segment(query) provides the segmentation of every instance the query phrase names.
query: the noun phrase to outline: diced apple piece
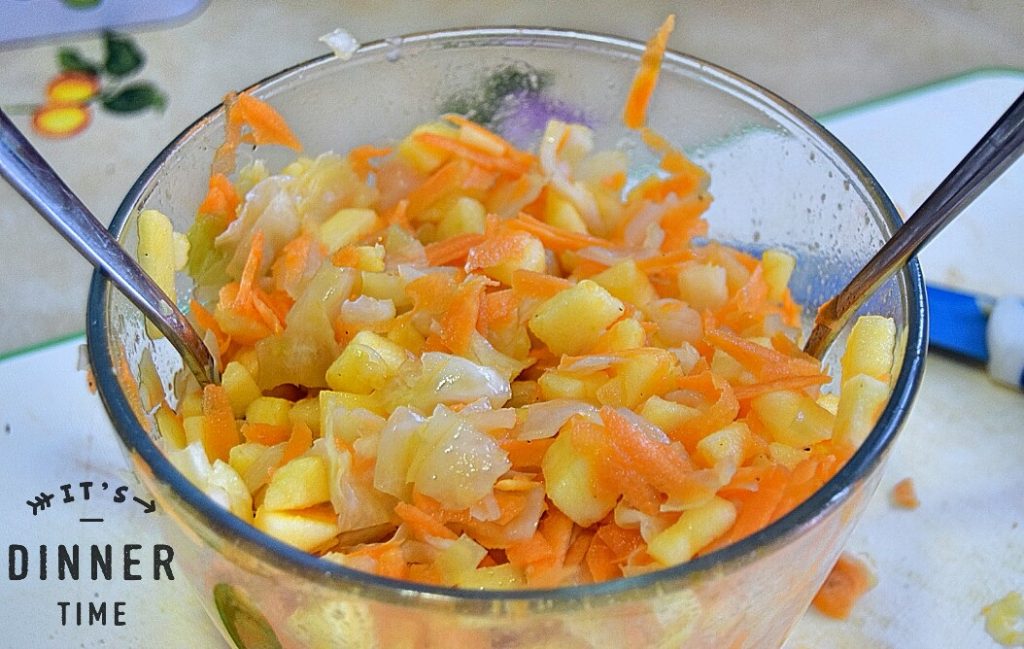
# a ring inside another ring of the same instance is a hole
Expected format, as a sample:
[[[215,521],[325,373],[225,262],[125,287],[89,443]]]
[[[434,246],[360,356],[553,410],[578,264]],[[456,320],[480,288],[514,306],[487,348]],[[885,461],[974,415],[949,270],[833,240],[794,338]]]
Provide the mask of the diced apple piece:
[[[889,317],[868,315],[858,318],[852,327],[842,359],[842,375],[844,381],[859,374],[865,374],[880,381],[889,382],[895,353],[895,342],[896,330],[894,321]]]
[[[678,277],[678,285],[681,299],[686,302],[692,307],[699,310],[708,309],[714,310],[723,306],[729,297],[726,279],[726,271],[723,267],[712,264],[691,263],[682,268]]]
[[[672,431],[676,430],[689,420],[702,414],[700,410],[696,408],[664,399],[656,395],[650,397],[643,405],[639,411],[640,415],[663,430],[671,436]]]
[[[322,457],[312,455],[295,458],[276,470],[272,476],[264,495],[263,508],[267,510],[287,510],[302,509],[328,501],[330,497],[327,467]]]
[[[590,279],[604,288],[615,297],[622,301],[631,303],[637,306],[643,306],[656,299],[658,296],[646,275],[637,266],[633,259],[620,262],[590,278]]]
[[[787,444],[795,448],[805,448],[815,443],[831,437],[835,420],[832,414],[809,397],[796,391],[782,390],[760,395],[751,400],[751,407],[775,441]]]
[[[454,126],[443,122],[434,122],[416,127],[411,133],[397,145],[397,154],[400,159],[410,164],[417,170],[423,173],[429,173],[435,170],[448,160],[451,154],[444,150],[414,139],[416,135],[423,133],[430,133],[447,137],[457,137],[458,131]]]
[[[320,436],[320,406],[318,397],[310,397],[301,400],[294,403],[289,413],[289,419],[292,424],[300,422],[308,426],[315,436]]]
[[[260,388],[251,374],[245,366],[235,360],[226,365],[222,374],[221,383],[226,392],[235,417],[240,418],[244,415],[249,404],[262,395]]]
[[[293,403],[286,399],[276,397],[260,396],[249,403],[245,412],[245,420],[251,424],[264,424],[278,426],[290,426],[289,413]]]
[[[469,537],[464,534],[446,546],[438,555],[434,563],[440,573],[442,583],[451,586],[459,586],[468,578],[475,573],[479,564],[487,554],[487,550]]]
[[[482,203],[472,197],[460,196],[455,199],[445,211],[437,227],[437,239],[445,239],[462,234],[473,233],[484,233],[486,212]]]
[[[582,280],[576,285],[560,292],[540,305],[529,321],[529,329],[556,354],[579,354],[593,346],[608,327],[625,312],[624,304],[598,284],[590,280]]]
[[[560,434],[546,451],[542,461],[542,470],[545,480],[547,495],[554,504],[573,521],[583,527],[589,526],[603,519],[615,506],[619,494],[609,493],[599,493],[594,489],[595,479],[594,470],[589,461],[578,453],[572,443],[570,435]]]
[[[838,444],[847,444],[857,447],[862,443],[875,424],[889,396],[889,387],[887,383],[865,374],[858,374],[844,381],[841,389],[835,424],[834,441]]]
[[[514,255],[495,265],[481,268],[483,273],[507,286],[511,286],[513,273],[518,270],[525,270],[535,272],[545,272],[547,268],[547,258],[543,243],[532,235],[521,233],[516,236],[518,244]]]
[[[768,449],[769,456],[774,462],[792,470],[801,462],[809,457],[811,452],[808,450],[794,448],[791,446],[777,442],[769,442]]]
[[[555,370],[549,370],[538,379],[537,384],[541,398],[547,400],[563,398],[579,400],[597,404],[597,391],[608,381],[608,377],[601,373],[597,373],[582,377],[561,373]]]
[[[399,275],[388,272],[369,272],[363,271],[361,275],[361,280],[362,295],[379,299],[389,299],[394,303],[397,310],[403,310],[411,306],[412,302],[405,291],[406,281]]]
[[[274,511],[261,507],[257,509],[254,524],[260,530],[282,541],[309,552],[328,546],[340,532],[336,515],[331,505],[325,504],[303,510],[287,511]]]
[[[674,387],[676,377],[680,374],[671,354],[663,350],[651,348],[637,351],[619,364],[616,370],[616,376],[603,385],[597,392],[598,401],[603,405],[618,406],[634,409],[654,394],[666,392]]]
[[[328,253],[332,253],[345,246],[355,243],[374,230],[378,223],[378,216],[374,210],[366,208],[343,208],[321,224],[317,233],[317,238],[325,247]]]
[[[205,418],[202,414],[183,417],[182,422],[182,427],[184,432],[186,445],[196,442],[200,442],[204,439],[205,423]]]
[[[171,448],[181,449],[187,444],[182,418],[178,415],[165,403],[161,403],[154,413],[155,422],[161,436]]]
[[[365,394],[383,386],[395,374],[407,358],[407,351],[396,343],[370,331],[360,331],[349,343],[328,369],[326,373],[326,381],[333,390]]]
[[[546,200],[544,214],[544,221],[554,226],[568,231],[587,234],[588,230],[582,217],[573,203],[549,189]]]
[[[648,554],[664,565],[669,566],[689,561],[694,555],[731,527],[735,522],[737,513],[734,505],[726,499],[716,496],[705,504],[681,513],[678,520],[666,529],[652,538],[648,546]]]
[[[255,462],[263,455],[267,448],[262,444],[250,442],[246,442],[235,446],[229,452],[229,457],[228,462],[235,470],[238,474],[243,476],[247,474]]]
[[[168,217],[156,210],[148,209],[142,211],[138,218],[138,245],[137,254],[141,268],[167,295],[173,304],[177,299],[174,280],[175,268],[173,227]],[[146,331],[151,339],[163,338],[163,334],[150,322],[146,321]]]
[[[778,249],[771,249],[764,252],[761,259],[763,276],[768,288],[768,298],[773,301],[780,301],[785,293],[797,260],[791,255]]]
[[[590,352],[597,354],[608,352],[624,351],[644,346],[646,342],[646,332],[643,326],[634,318],[627,317],[620,320],[611,326],[601,337]]]
[[[706,466],[713,467],[726,463],[730,463],[734,466],[740,466],[746,458],[749,451],[752,447],[751,438],[752,433],[747,425],[742,422],[735,422],[723,428],[706,436],[696,444],[696,455]]]

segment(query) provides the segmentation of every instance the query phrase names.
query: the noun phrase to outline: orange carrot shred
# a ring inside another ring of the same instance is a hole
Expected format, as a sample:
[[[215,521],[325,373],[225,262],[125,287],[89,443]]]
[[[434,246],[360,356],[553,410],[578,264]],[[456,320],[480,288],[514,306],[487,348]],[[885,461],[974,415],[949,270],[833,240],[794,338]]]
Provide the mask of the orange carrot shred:
[[[627,96],[623,114],[623,122],[629,128],[638,129],[645,123],[646,119],[648,106],[655,87],[669,36],[674,28],[675,16],[670,14],[649,42],[642,56],[640,65]]]
[[[903,509],[915,509],[920,506],[920,502],[918,498],[912,478],[904,478],[895,484],[890,493],[890,500],[894,506]]]
[[[204,387],[202,397],[202,410],[204,418],[203,433],[203,442],[206,453],[211,462],[216,459],[227,462],[230,450],[241,441],[238,432],[226,391],[222,386],[210,384]]]
[[[292,426],[291,434],[286,444],[279,466],[283,466],[293,459],[302,455],[311,448],[313,440],[312,430],[306,424],[300,421],[295,421]]]
[[[578,250],[589,247],[599,247],[606,248],[612,245],[608,240],[556,227],[543,222],[528,214],[520,213],[516,218],[507,222],[507,227],[524,231],[538,238],[549,248],[556,251],[571,250]]]
[[[223,218],[225,223],[229,222],[235,218],[237,208],[241,201],[231,181],[222,173],[215,173],[210,176],[208,193],[198,208],[199,213],[215,215]]]
[[[454,540],[458,538],[456,534],[431,516],[419,508],[409,503],[399,502],[394,509],[395,513],[409,528],[410,532],[420,540],[425,540],[429,537]]]
[[[839,619],[847,619],[859,599],[874,586],[874,578],[866,563],[844,551],[839,558],[813,600],[814,607],[828,617]]]
[[[439,266],[462,262],[472,248],[482,243],[486,240],[485,236],[477,233],[463,233],[438,242],[432,243],[425,246],[425,250],[428,262],[432,265]]]
[[[234,114],[251,129],[251,137],[255,144],[261,145],[268,144],[285,146],[297,151],[301,150],[301,145],[281,115],[267,103],[256,98],[248,93],[240,93],[237,97]]]

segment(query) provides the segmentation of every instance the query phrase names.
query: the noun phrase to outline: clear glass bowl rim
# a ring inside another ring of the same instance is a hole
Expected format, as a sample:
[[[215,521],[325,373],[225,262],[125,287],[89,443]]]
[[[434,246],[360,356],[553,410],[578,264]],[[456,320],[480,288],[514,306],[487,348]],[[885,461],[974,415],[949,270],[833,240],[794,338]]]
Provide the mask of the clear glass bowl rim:
[[[642,598],[652,592],[672,592],[701,575],[713,575],[744,564],[805,529],[846,499],[880,462],[904,422],[922,379],[927,341],[927,312],[923,276],[915,258],[896,276],[906,289],[907,341],[904,359],[889,401],[873,430],[844,467],[810,498],[770,526],[734,544],[677,566],[649,573],[591,585],[504,591],[481,591],[424,585],[372,575],[326,561],[268,536],[215,503],[177,471],[137,421],[130,403],[120,386],[111,360],[106,311],[112,286],[98,270],[93,275],[87,305],[87,342],[89,359],[99,393],[124,447],[148,466],[154,479],[167,485],[194,516],[218,535],[231,539],[234,546],[275,568],[330,589],[343,589],[380,602],[428,604],[482,612],[493,611],[494,603],[541,603],[548,612],[596,604],[602,600],[618,601]],[[665,66],[680,66],[758,99],[759,107],[769,106],[829,150],[861,184],[892,231],[901,222],[894,206],[873,176],[847,148],[812,117],[763,87],[726,69],[689,55],[667,50]],[[478,27],[417,33],[400,37],[401,48],[438,48],[450,46],[526,45],[566,48],[585,46],[636,58],[645,49],[642,42],[610,35],[568,29],[509,27]],[[219,104],[174,138],[143,172],[120,205],[108,229],[118,237],[155,174],[191,137],[224,111]],[[269,76],[245,89],[259,94],[262,89],[332,61],[335,55],[329,54],[296,65]],[[365,57],[378,56],[396,46],[391,38],[361,45],[349,61],[358,63]]]

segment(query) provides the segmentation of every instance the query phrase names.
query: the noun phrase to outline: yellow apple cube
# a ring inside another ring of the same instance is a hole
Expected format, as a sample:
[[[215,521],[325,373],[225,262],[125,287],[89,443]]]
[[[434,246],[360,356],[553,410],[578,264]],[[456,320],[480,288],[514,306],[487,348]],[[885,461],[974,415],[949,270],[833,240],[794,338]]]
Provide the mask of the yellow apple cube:
[[[332,253],[343,247],[357,242],[375,229],[378,224],[378,216],[374,210],[366,208],[343,208],[321,224],[317,233],[317,238],[325,247],[328,253]]]
[[[574,204],[555,192],[549,190],[547,196],[543,215],[544,221],[554,226],[568,231],[587,234],[588,230],[582,217]]]
[[[245,412],[245,418],[248,423],[255,424],[264,424],[278,426],[290,426],[289,414],[293,403],[286,399],[276,397],[260,396],[249,403]]]
[[[687,421],[702,414],[699,409],[662,398],[656,395],[650,397],[643,405],[639,411],[640,415],[669,434],[680,427]]]
[[[254,524],[260,530],[282,541],[309,552],[328,547],[340,532],[336,514],[330,505],[320,505],[305,510],[287,511],[269,510],[262,506],[257,509]]]
[[[781,300],[787,289],[790,278],[795,267],[796,261],[792,255],[776,249],[771,249],[764,252],[761,259],[763,276],[768,288],[768,298],[773,301]]]
[[[542,462],[542,468],[548,497],[564,513],[576,523],[584,527],[591,525],[602,519],[614,508],[619,494],[610,493],[598,493],[593,486],[596,481],[593,468],[586,458],[582,457],[573,446],[570,435],[560,434],[545,453]]]
[[[313,455],[293,459],[273,473],[264,495],[263,508],[269,510],[287,510],[302,509],[329,501],[330,495],[327,465],[323,458]]]
[[[338,357],[326,371],[326,382],[333,390],[360,394],[367,394],[383,386],[398,370],[407,359],[408,353],[402,346],[384,337],[369,331],[360,331],[349,343]]]
[[[687,562],[698,552],[727,530],[735,523],[737,512],[735,507],[729,500],[716,496],[705,504],[682,512],[676,522],[652,538],[648,546],[648,554],[664,565],[669,566]]]
[[[608,380],[608,376],[598,373],[580,377],[549,370],[538,379],[537,385],[541,399],[548,400],[561,398],[581,400],[597,404],[597,392]]]
[[[788,390],[781,390],[760,395],[751,400],[751,407],[774,440],[796,448],[805,448],[832,436],[836,417],[809,397],[799,392]]]
[[[486,211],[482,203],[471,197],[461,196],[454,199],[444,212],[437,227],[436,235],[439,240],[445,239],[462,234],[475,233],[483,234],[485,226]]]
[[[712,264],[691,263],[683,267],[678,275],[678,285],[681,299],[697,310],[709,309],[716,310],[725,304],[729,296],[725,268]]]
[[[895,354],[895,342],[896,330],[894,321],[890,318],[882,316],[862,316],[856,320],[851,330],[842,359],[842,374],[844,381],[859,374],[864,374],[880,381],[889,382]]]
[[[604,288],[612,295],[620,300],[639,306],[643,306],[656,299],[658,295],[647,277],[637,266],[633,259],[620,262],[590,278],[590,279]]]
[[[838,444],[847,444],[858,447],[870,432],[878,418],[889,396],[889,387],[887,383],[866,374],[858,374],[844,381],[841,390],[835,422],[834,441]]]
[[[232,408],[233,413],[236,418],[240,418],[244,415],[250,403],[262,396],[262,392],[252,375],[246,367],[237,361],[232,361],[227,364],[224,369],[221,382]]]
[[[519,238],[521,244],[515,256],[492,266],[482,268],[483,273],[507,286],[511,286],[513,273],[518,270],[524,270],[542,273],[547,270],[547,258],[543,243],[538,238],[524,234]]]
[[[528,325],[533,334],[547,345],[553,353],[574,355],[582,353],[594,345],[611,324],[620,318],[626,310],[623,303],[594,281],[582,280],[576,285],[560,292],[542,303],[530,319]]]

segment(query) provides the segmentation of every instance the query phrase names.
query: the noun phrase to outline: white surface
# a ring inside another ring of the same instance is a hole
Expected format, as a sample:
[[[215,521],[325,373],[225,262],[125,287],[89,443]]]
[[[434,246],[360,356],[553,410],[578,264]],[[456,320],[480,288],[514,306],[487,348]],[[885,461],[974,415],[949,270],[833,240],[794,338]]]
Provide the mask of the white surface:
[[[982,372],[933,356],[913,413],[892,454],[881,487],[847,548],[870,561],[879,584],[862,599],[849,622],[835,622],[810,612],[798,626],[786,649],[930,649],[940,647],[996,647],[984,632],[980,608],[1013,590],[1024,588],[1024,397],[991,383]],[[183,581],[102,582],[41,580],[8,581],[6,571],[7,545],[157,543],[154,529],[140,508],[96,500],[56,506],[34,517],[25,501],[43,491],[56,492],[61,484],[108,480],[133,486],[99,401],[85,390],[85,376],[76,370],[78,340],[0,361],[0,450],[9,467],[0,478],[0,513],[3,517],[0,574],[2,645],[14,647],[163,647],[170,649],[219,646],[219,637]],[[1024,74],[990,72],[898,97],[831,118],[827,123],[874,172],[897,204],[908,210],[915,206],[1024,86]],[[1020,164],[936,241],[924,260],[926,272],[963,288],[984,288],[988,293],[1011,292],[1024,264],[1019,237],[1024,171]],[[116,628],[61,628],[57,600],[127,600],[127,626]],[[922,504],[915,512],[893,509],[888,502],[888,489],[904,476],[914,478]],[[79,517],[104,516],[104,523],[80,523]]]

